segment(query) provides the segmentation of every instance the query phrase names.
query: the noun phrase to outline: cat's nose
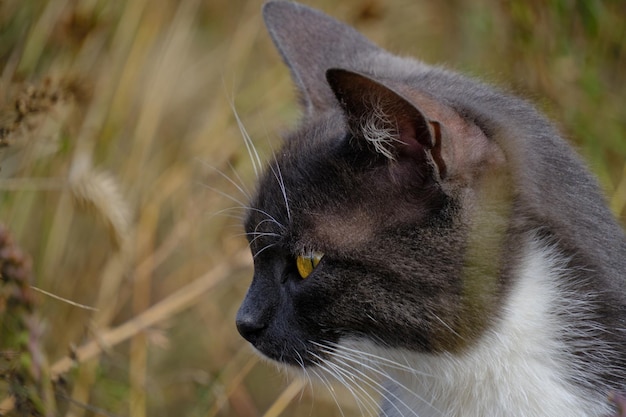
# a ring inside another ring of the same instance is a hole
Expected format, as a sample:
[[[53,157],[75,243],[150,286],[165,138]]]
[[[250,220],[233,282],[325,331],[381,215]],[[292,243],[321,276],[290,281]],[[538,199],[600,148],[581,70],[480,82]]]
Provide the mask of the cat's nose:
[[[236,326],[239,332],[245,339],[253,344],[256,342],[259,336],[267,326],[267,322],[259,317],[244,311],[240,309],[237,315],[236,320]]]

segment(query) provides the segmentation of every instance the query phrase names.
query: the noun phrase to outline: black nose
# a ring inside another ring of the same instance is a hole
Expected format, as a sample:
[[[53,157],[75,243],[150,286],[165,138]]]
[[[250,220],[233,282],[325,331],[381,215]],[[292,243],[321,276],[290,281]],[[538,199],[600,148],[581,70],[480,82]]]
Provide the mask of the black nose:
[[[244,338],[253,344],[255,344],[259,337],[267,327],[267,322],[259,317],[244,311],[240,309],[237,315],[236,320],[236,325],[239,332]]]

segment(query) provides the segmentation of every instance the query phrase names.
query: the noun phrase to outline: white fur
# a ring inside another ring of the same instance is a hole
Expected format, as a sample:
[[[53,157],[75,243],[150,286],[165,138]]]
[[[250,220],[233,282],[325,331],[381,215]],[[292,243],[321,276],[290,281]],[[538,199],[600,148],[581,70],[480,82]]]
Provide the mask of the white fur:
[[[518,280],[512,289],[500,322],[479,341],[477,345],[462,355],[445,354],[430,355],[384,350],[362,342],[341,342],[345,352],[363,351],[393,360],[403,366],[412,367],[414,371],[386,369],[392,382],[378,389],[387,399],[386,416],[407,416],[432,417],[436,416],[463,417],[512,416],[521,417],[586,417],[607,415],[610,411],[603,396],[592,397],[567,380],[578,371],[568,366],[575,359],[558,337],[566,332],[581,331],[595,340],[588,343],[602,343],[593,337],[594,329],[573,329],[567,325],[567,317],[572,314],[586,314],[583,301],[578,302],[562,283],[562,260],[553,249],[541,246],[537,241],[531,240],[526,250]],[[381,369],[390,363],[362,355],[366,367]]]
[[[363,138],[373,145],[376,151],[391,160],[395,160],[394,152],[395,142],[402,143],[398,136],[397,130],[387,114],[382,109],[379,103],[373,103],[369,117],[363,120],[360,127]]]

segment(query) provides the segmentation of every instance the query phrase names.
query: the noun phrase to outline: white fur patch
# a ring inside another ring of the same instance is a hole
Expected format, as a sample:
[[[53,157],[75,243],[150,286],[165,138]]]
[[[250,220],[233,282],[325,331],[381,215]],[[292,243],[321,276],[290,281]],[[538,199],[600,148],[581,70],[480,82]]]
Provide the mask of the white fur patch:
[[[576,302],[572,294],[562,287],[562,260],[553,249],[547,248],[532,240],[528,245],[520,270],[519,279],[512,290],[500,323],[482,337],[478,344],[461,356],[452,354],[428,355],[405,351],[390,351],[362,342],[345,341],[340,344],[348,352],[363,351],[363,369],[384,369],[394,381],[376,389],[386,397],[386,416],[392,417],[408,416],[431,417],[437,416],[462,417],[512,416],[519,417],[586,417],[607,415],[610,411],[603,395],[591,397],[580,388],[568,382],[577,371],[565,365],[575,360],[558,336],[578,330],[568,327],[567,318],[569,314],[586,314],[583,301]],[[395,361],[400,366],[413,368],[413,373],[390,365],[389,359]],[[582,330],[589,336],[590,329]],[[596,338],[595,345],[603,343]]]
[[[394,126],[390,118],[382,109],[380,104],[374,104],[368,118],[363,120],[360,127],[363,138],[373,145],[376,151],[388,159],[395,160],[394,142],[402,143],[398,137],[398,130]]]

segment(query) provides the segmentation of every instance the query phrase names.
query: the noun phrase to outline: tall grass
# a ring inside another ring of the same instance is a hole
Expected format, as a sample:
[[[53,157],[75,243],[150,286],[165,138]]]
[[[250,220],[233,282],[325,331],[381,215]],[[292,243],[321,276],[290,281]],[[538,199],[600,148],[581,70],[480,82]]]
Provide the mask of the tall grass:
[[[100,0],[6,0],[0,3],[0,221],[12,236],[11,247],[21,248],[24,265],[32,261],[31,285],[0,277],[0,315],[29,313],[29,319],[11,326],[22,338],[0,340],[0,409],[11,415],[120,416],[341,416],[334,397],[325,390],[312,390],[257,359],[234,329],[234,315],[251,276],[251,264],[234,207],[247,198],[225,175],[245,189],[253,186],[254,174],[244,146],[236,114],[266,158],[278,145],[278,132],[294,124],[298,116],[289,75],[263,29],[258,0],[130,0],[123,2]],[[524,94],[554,118],[597,173],[617,216],[626,216],[626,25],[624,2],[457,0],[453,2],[358,0],[338,2],[321,0],[310,3],[356,26],[376,42],[395,51],[462,70]],[[359,408],[340,388],[335,395],[346,417],[359,415]],[[28,292],[28,302],[14,296],[16,287]]]

